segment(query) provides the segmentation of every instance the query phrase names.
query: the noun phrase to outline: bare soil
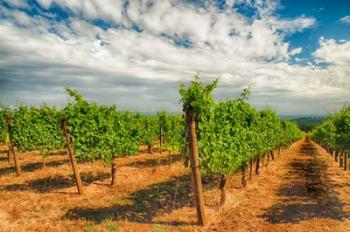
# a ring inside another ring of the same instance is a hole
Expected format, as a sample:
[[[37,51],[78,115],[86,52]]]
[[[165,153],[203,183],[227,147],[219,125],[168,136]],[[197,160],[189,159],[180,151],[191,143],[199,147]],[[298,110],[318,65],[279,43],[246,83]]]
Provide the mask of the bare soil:
[[[227,204],[223,210],[218,221],[214,222],[209,226],[208,231],[222,231],[289,232],[293,231],[304,232],[328,231],[339,232],[350,231],[350,175],[349,171],[345,171],[339,167],[338,163],[334,162],[330,154],[326,153],[320,146],[304,139],[293,144],[287,151],[283,153],[280,159],[268,166],[260,176],[244,190],[231,192],[231,203]]]
[[[16,177],[12,159],[8,164],[6,153],[0,153],[0,231],[40,231],[152,231],[156,232],[175,231],[337,231],[350,231],[350,173],[341,169],[325,151],[318,146],[304,140],[297,142],[268,163],[266,158],[259,175],[254,175],[245,188],[241,186],[240,173],[228,179],[226,189],[227,196],[225,205],[219,208],[218,204],[220,199],[219,178],[204,177],[204,194],[208,224],[204,229],[196,225],[196,217],[191,190],[191,181],[189,169],[183,165],[181,154],[174,154],[169,156],[168,152],[148,154],[144,146],[136,156],[117,159],[117,186],[111,187],[110,166],[99,162],[78,163],[85,191],[84,196],[79,196],[73,180],[71,167],[66,153],[56,153],[47,157],[46,166],[42,169],[42,158],[37,152],[18,153],[23,173],[21,177]]]

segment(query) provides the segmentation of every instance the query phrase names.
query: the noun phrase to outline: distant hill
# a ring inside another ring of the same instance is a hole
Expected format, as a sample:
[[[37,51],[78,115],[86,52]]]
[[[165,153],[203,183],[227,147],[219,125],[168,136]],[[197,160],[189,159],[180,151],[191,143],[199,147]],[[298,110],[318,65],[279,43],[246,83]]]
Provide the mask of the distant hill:
[[[297,123],[300,129],[306,132],[310,131],[316,126],[320,124],[326,119],[329,117],[327,116],[321,115],[318,115],[314,116],[282,116],[282,119],[294,121]]]

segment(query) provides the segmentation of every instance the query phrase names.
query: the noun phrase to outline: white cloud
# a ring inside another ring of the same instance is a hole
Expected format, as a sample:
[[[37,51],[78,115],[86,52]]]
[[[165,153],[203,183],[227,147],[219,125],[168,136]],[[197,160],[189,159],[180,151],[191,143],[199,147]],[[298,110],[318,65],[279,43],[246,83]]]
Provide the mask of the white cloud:
[[[89,19],[94,19],[98,18],[115,22],[120,22],[122,18],[122,12],[124,1],[120,0],[102,0],[104,1],[96,0],[83,0],[85,1],[77,0],[38,0],[38,2],[42,7],[47,9],[51,6],[53,2],[65,8],[66,7],[72,10],[75,14],[84,16]]]
[[[288,64],[289,58],[302,52],[301,47],[291,50],[285,39],[286,34],[301,31],[312,26],[316,23],[314,19],[303,16],[287,20],[278,18],[271,13],[279,6],[273,1],[257,1],[251,4],[259,10],[259,17],[250,19],[234,11],[228,10],[221,12],[210,6],[202,10],[176,0],[170,1],[153,1],[153,5],[145,1],[130,1],[127,11],[123,13],[121,1],[94,1],[62,0],[55,3],[69,8],[77,15],[70,18],[67,25],[61,22],[51,21],[42,17],[30,17],[18,11],[0,9],[7,18],[0,21],[0,53],[7,54],[0,59],[0,64],[6,71],[0,79],[3,89],[0,94],[2,98],[13,103],[15,99],[31,99],[31,104],[47,100],[57,103],[66,100],[61,87],[65,82],[77,88],[90,96],[94,96],[104,102],[113,103],[135,110],[145,111],[161,109],[179,110],[177,87],[179,81],[192,79],[194,74],[198,72],[207,80],[222,76],[222,84],[217,95],[222,97],[235,95],[245,86],[251,84],[256,95],[268,97],[254,100],[257,105],[265,100],[274,103],[283,114],[294,110],[285,107],[277,101],[294,102],[303,97],[310,100],[315,99],[320,102],[329,97],[340,105],[345,97],[348,97],[349,84],[343,84],[345,80],[340,67],[344,63],[328,56],[327,49],[333,49],[333,53],[340,53],[341,49],[330,48],[332,44],[322,45],[327,42],[322,40],[320,49],[315,52],[315,58],[334,63],[338,68],[323,69],[315,67],[292,65]],[[99,18],[126,26],[104,30],[90,23],[86,20]],[[163,33],[172,36],[185,37],[194,43],[191,49],[176,46],[169,38],[159,35]],[[129,29],[133,22],[143,28],[143,33],[138,33]],[[45,7],[50,7],[50,1],[39,1]],[[9,91],[15,85],[19,86],[16,91]],[[329,76],[334,77],[329,84]],[[309,109],[299,109],[301,113]],[[335,43],[338,47],[344,44]],[[18,23],[24,27],[17,27]],[[37,88],[37,92],[30,89]]]
[[[346,16],[345,16],[340,19],[340,23],[341,22],[345,24],[350,24],[350,15]]]
[[[322,37],[321,37],[319,42],[320,44],[320,48],[316,50],[313,54],[315,57],[327,63],[338,66],[349,66],[350,64],[350,41],[344,42],[337,42],[336,40],[332,39],[326,39]]]
[[[55,0],[37,0],[37,1],[43,8],[48,9],[54,1]]]
[[[281,29],[285,32],[287,33],[291,33],[300,32],[308,28],[315,26],[316,22],[316,20],[317,19],[308,17],[302,16],[295,19],[289,20],[277,20],[274,22],[275,26],[276,26]]]
[[[23,0],[12,0],[8,2],[11,6],[18,7],[22,7],[20,8],[26,7],[28,6],[27,1]]]
[[[290,53],[290,55],[296,55],[301,53],[302,52],[302,48],[300,47],[293,49]]]

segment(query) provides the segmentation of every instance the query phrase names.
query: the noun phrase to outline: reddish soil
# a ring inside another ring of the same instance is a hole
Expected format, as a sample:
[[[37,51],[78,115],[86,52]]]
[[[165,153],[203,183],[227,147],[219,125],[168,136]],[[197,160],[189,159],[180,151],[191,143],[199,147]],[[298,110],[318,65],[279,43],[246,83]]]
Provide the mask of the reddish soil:
[[[100,162],[78,163],[84,185],[85,195],[79,196],[73,181],[71,167],[66,154],[54,154],[47,158],[46,167],[42,168],[42,157],[37,153],[19,153],[23,173],[21,177],[16,177],[12,160],[8,164],[6,153],[0,154],[0,231],[46,231],[152,231],[156,232],[175,231],[321,231],[350,231],[350,176],[348,171],[343,171],[326,152],[316,145],[303,141],[299,141],[280,154],[275,161],[263,165],[259,176],[254,175],[245,189],[240,186],[240,173],[228,179],[226,190],[227,194],[225,206],[218,208],[220,195],[218,178],[204,178],[204,193],[208,225],[203,228],[196,226],[196,218],[191,191],[191,181],[188,168],[184,167],[180,155],[176,154],[171,156],[170,165],[168,152],[147,154],[144,147],[138,156],[118,159],[118,186],[110,188],[110,166]]]
[[[339,167],[332,157],[316,144],[303,140],[292,145],[283,155],[279,160],[270,164],[258,178],[245,189],[240,191],[234,191],[230,193],[231,202],[226,205],[223,210],[218,221],[214,222],[208,227],[208,231],[220,231],[289,232],[293,231],[304,232],[328,231],[337,232],[341,232],[350,231],[350,178],[349,171],[345,171]]]

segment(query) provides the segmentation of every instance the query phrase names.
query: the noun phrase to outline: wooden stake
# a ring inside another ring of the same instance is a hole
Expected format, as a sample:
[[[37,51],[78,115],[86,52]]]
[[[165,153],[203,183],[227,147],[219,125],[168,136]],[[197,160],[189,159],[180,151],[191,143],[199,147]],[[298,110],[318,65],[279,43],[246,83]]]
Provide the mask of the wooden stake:
[[[275,158],[273,150],[271,150],[270,153],[270,155],[272,159],[272,161],[275,161]]]
[[[253,165],[253,159],[251,159],[250,162],[250,168],[249,179],[251,180],[252,179]]]
[[[196,209],[198,221],[198,224],[204,226],[206,223],[206,221],[204,209],[204,204],[203,193],[202,188],[201,175],[199,167],[198,152],[198,144],[196,130],[196,125],[192,110],[190,109],[186,109],[187,128],[189,128],[189,150],[190,160],[192,172],[193,187],[195,196],[196,205]]]
[[[260,157],[258,157],[256,162],[256,166],[255,173],[257,175],[259,175],[260,161]]]
[[[349,168],[347,167],[348,165],[347,153],[346,152],[342,153],[344,154],[344,170],[347,170]]]
[[[171,166],[171,159],[172,161],[171,156],[171,150],[167,151],[169,152],[168,157],[168,165]]]
[[[159,142],[160,150],[160,154],[162,154],[162,128],[160,124],[159,129]]]
[[[280,156],[281,152],[281,147],[279,145],[278,150],[278,158]]]
[[[242,169],[242,174],[241,181],[243,188],[246,187],[247,183],[246,176],[245,177],[246,172],[245,174],[246,170],[246,169],[244,166]]]
[[[16,173],[17,177],[21,176],[21,169],[18,158],[15,151],[14,146],[12,134],[13,126],[13,121],[12,116],[13,115],[9,114],[7,116],[7,122],[9,137],[9,148],[13,156],[15,165]],[[9,156],[8,157],[9,159]]]
[[[261,164],[263,167],[265,162],[264,161],[265,153],[261,158]]]
[[[12,139],[10,139],[10,149],[12,153],[14,160],[15,165],[16,173],[18,177],[21,176],[21,168],[19,163],[18,156],[16,155],[12,141]]]
[[[339,154],[338,150],[335,151],[335,157],[334,155],[335,159],[335,162],[338,162],[338,158]]]
[[[117,180],[117,168],[116,159],[117,158],[113,159],[113,162],[111,168],[111,173],[112,177],[111,184],[112,186],[116,186]]]
[[[10,147],[8,151],[7,149],[7,155],[8,163],[10,163]]]
[[[226,179],[225,175],[221,175],[220,184],[221,195],[220,204],[219,204],[220,206],[224,205],[226,198],[225,187],[226,183]]]
[[[83,193],[83,188],[79,172],[77,162],[75,158],[75,154],[74,150],[72,146],[72,139],[67,128],[67,120],[68,119],[64,118],[62,120],[62,128],[66,139],[67,145],[67,147],[74,174],[77,187],[79,194],[82,195]]]

